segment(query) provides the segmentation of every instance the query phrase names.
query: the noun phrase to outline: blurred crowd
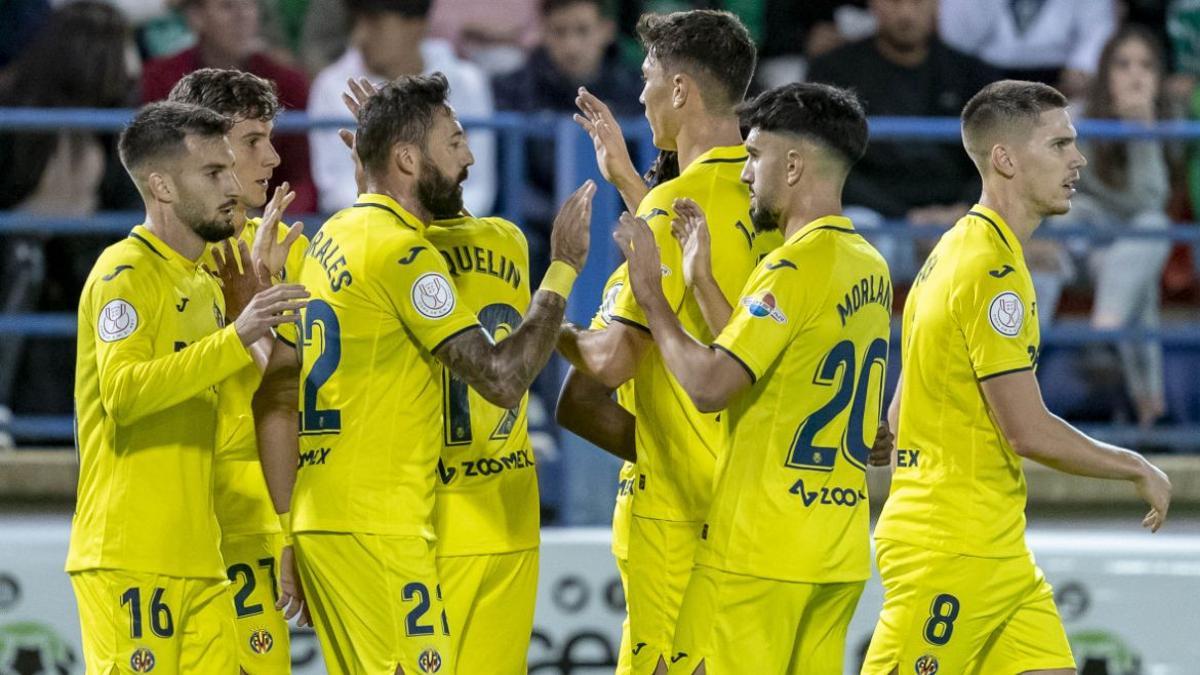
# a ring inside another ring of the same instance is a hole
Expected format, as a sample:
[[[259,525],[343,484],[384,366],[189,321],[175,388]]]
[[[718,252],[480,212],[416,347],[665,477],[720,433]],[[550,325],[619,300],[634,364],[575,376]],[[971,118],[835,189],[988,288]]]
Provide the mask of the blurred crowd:
[[[642,12],[706,7],[731,10],[749,27],[761,50],[756,89],[808,78],[857,90],[871,116],[957,116],[964,102],[986,83],[1006,76],[1055,84],[1075,102],[1074,118],[1117,119],[1140,124],[1165,119],[1200,118],[1200,0],[302,0],[7,0],[0,4],[0,107],[125,108],[164,98],[181,76],[201,67],[241,68],[274,81],[284,108],[350,120],[341,98],[348,77],[387,78],[441,70],[451,82],[451,101],[461,117],[486,117],[495,111],[572,113],[577,89],[584,85],[620,115],[639,116],[641,55],[632,31]],[[1127,229],[1166,229],[1191,220],[1200,196],[1200,154],[1187,144],[1148,141],[1085,143],[1088,161],[1072,213],[1049,226],[1099,228],[1105,240],[1038,240],[1026,250],[1038,285],[1038,315],[1045,329],[1064,313],[1085,316],[1095,328],[1156,327],[1172,311],[1196,319],[1197,269],[1193,252],[1164,240],[1120,238]],[[911,279],[931,242],[888,234],[897,223],[948,226],[979,196],[978,176],[957,143],[891,141],[873,143],[846,186],[847,212],[887,256],[898,285]],[[113,135],[81,131],[17,133],[0,130],[0,211],[73,216],[138,208],[140,202],[117,162]],[[0,312],[74,311],[84,277],[107,236],[4,236],[0,253]],[[353,203],[355,168],[335,129],[277,138],[282,163],[274,177],[295,189],[294,213],[334,211]],[[5,339],[0,347],[0,406],[31,413],[69,413],[72,362],[62,341]],[[1162,348],[1154,341],[1120,343],[1116,359],[1101,351],[1085,359],[1097,382],[1117,381],[1126,421],[1151,426],[1167,413]],[[529,145],[520,220],[531,245],[537,283],[553,210],[555,151],[550,142]],[[499,151],[493,132],[473,130],[469,138],[476,160],[466,187],[465,204],[474,213],[489,213],[503,195],[498,173]]]

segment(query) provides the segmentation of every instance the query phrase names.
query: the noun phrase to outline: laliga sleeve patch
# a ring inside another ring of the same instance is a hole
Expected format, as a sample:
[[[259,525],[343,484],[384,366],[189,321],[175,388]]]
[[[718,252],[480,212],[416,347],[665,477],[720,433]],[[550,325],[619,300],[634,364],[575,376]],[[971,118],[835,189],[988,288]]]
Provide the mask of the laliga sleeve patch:
[[[432,319],[439,319],[449,314],[454,309],[456,301],[453,287],[446,277],[439,273],[431,272],[422,275],[414,282],[411,293],[411,299],[414,307],[422,316]]]
[[[100,310],[97,328],[100,339],[105,342],[114,342],[125,338],[132,334],[137,328],[139,319],[135,308],[128,302],[122,299],[113,299]]]
[[[988,313],[990,324],[996,332],[1006,337],[1015,337],[1020,333],[1024,318],[1024,308],[1022,300],[1015,292],[1005,291],[995,296],[989,306]]]

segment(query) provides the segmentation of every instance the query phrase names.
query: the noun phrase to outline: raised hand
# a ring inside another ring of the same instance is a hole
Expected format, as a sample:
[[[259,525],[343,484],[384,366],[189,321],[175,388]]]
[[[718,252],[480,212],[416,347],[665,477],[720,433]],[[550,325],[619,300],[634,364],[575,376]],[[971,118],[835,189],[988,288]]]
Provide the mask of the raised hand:
[[[620,217],[618,227],[612,236],[628,261],[628,273],[635,298],[644,310],[649,311],[650,306],[660,299],[665,303],[665,298],[662,293],[662,267],[660,254],[652,232],[645,220],[624,211]]]
[[[575,102],[580,111],[572,118],[587,132],[593,143],[599,168],[603,177],[621,191],[632,181],[645,188],[633,163],[620,126],[615,117],[607,105],[585,88],[581,87]]]
[[[589,179],[565,201],[555,218],[551,235],[551,259],[564,261],[578,271],[582,271],[587,259],[590,241],[590,229],[592,206],[592,201],[596,191],[596,184]]]
[[[869,452],[869,458],[868,462],[870,466],[886,466],[890,465],[892,456],[895,446],[895,439],[886,420],[881,420],[877,432],[874,442]]]
[[[278,237],[277,231],[284,212],[295,198],[295,193],[291,191],[288,183],[284,182],[277,187],[272,198],[265,207],[263,217],[253,243],[251,258],[255,270],[265,267],[269,278],[278,276],[286,263],[291,247],[303,232],[303,223],[296,221],[288,230],[283,240]]]
[[[1171,499],[1172,486],[1166,474],[1146,460],[1144,473],[1135,483],[1138,495],[1151,507],[1141,524],[1156,533],[1165,523]]]
[[[235,321],[235,329],[244,345],[250,345],[266,335],[272,327],[288,323],[296,323],[300,318],[298,311],[306,305],[309,294],[305,288],[298,284],[279,284],[260,291],[253,296]]]
[[[289,621],[299,614],[298,626],[302,627],[312,625],[309,612],[303,590],[299,580],[292,546],[285,546],[282,550],[280,557],[280,574],[279,597],[275,606],[276,610],[283,611],[285,619]]]
[[[212,247],[212,254],[216,267],[213,274],[220,280],[225,303],[227,317],[234,320],[239,316],[255,294],[270,285],[270,274],[251,264],[251,254],[244,241],[236,240],[237,253],[235,256],[233,238]]]
[[[674,205],[676,216],[671,223],[672,233],[680,244],[683,256],[683,271],[685,282],[690,288],[699,280],[706,280],[712,278],[711,241],[705,214],[696,202],[687,198],[675,199]]]
[[[377,93],[377,88],[366,78],[351,79],[347,81],[349,91],[342,94],[342,100],[353,116],[357,118],[360,110],[370,97]]]

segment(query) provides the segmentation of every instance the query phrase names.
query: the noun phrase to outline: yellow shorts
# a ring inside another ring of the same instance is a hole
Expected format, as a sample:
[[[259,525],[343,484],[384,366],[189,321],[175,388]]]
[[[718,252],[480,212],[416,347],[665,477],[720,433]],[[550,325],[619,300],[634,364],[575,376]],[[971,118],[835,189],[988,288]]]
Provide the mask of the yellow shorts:
[[[628,569],[627,602],[630,624],[630,651],[632,672],[641,675],[653,672],[659,661],[669,662],[679,610],[692,568],[702,523],[656,520],[634,515],[630,524]]]
[[[224,580],[171,577],[147,573],[112,570],[93,570],[70,574],[77,601],[82,632],[83,653],[86,672],[98,675],[129,673],[235,675],[238,671],[233,610],[229,600],[228,585]]]
[[[616,668],[613,675],[631,675],[631,664],[630,619],[627,610],[622,625],[620,643],[618,651]],[[621,581],[623,591],[627,596],[628,590],[628,576],[627,569],[628,563],[627,558],[618,558],[616,562]]]
[[[533,626],[538,577],[539,552],[536,548],[523,551],[491,555],[439,557],[437,561],[453,643],[452,660],[459,673],[525,673]]]
[[[675,646],[669,665],[671,674],[691,675],[703,661],[708,675],[736,675],[744,673],[769,673],[797,675],[843,673],[846,633],[865,582],[817,584],[775,580],[737,574],[698,565],[693,571],[684,598],[676,631]]]
[[[1076,668],[1066,635],[1054,602],[1052,589],[1030,555],[1007,558],[983,558],[938,552],[890,540],[877,540],[876,557],[885,591],[884,604],[865,659],[863,675],[887,675],[897,667],[901,673],[1019,673],[1029,670]]]
[[[300,577],[329,675],[393,675],[400,666],[405,675],[432,673],[455,675],[447,613],[444,609],[433,544],[421,538],[344,533],[304,532],[295,535],[295,549]]]
[[[281,534],[259,534],[226,537],[222,539],[221,548],[231,586],[230,592],[233,600],[236,619],[238,653],[241,668],[250,675],[288,674],[291,670],[289,627],[282,613],[274,608],[278,597],[278,563],[282,540]]]

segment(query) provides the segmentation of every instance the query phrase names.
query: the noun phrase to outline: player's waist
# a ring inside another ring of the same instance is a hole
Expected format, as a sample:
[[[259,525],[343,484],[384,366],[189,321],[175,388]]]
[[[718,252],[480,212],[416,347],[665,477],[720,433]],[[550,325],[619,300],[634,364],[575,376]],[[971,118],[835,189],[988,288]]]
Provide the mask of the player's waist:
[[[489,456],[477,456],[444,454],[437,466],[438,480],[437,485],[439,492],[490,490],[504,489],[503,485],[512,484],[516,486],[523,486],[531,480],[536,481],[536,458],[532,448],[524,448]]]

